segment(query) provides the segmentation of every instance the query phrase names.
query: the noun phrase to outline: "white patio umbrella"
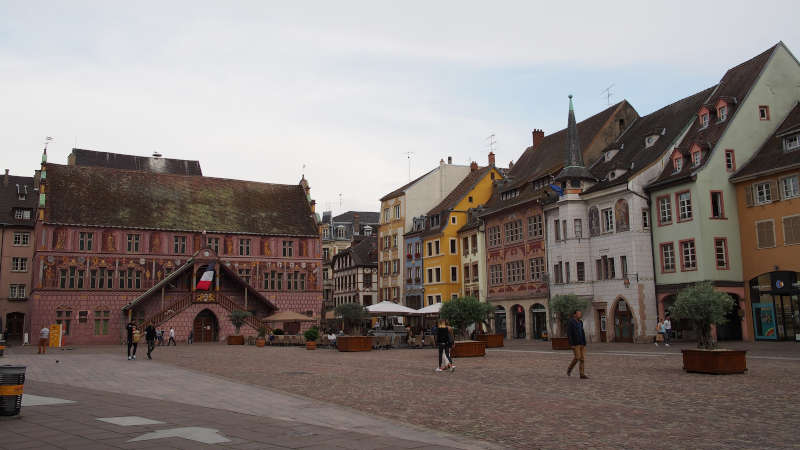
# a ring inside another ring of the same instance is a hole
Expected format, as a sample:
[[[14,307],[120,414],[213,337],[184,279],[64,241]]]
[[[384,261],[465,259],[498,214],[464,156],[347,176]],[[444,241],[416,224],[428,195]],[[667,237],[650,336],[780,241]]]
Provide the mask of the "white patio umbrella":
[[[373,315],[387,316],[388,315],[412,315],[417,314],[417,310],[389,301],[383,301],[373,305],[367,306],[367,310]]]
[[[424,307],[418,310],[416,310],[416,314],[421,315],[439,315],[443,303],[434,303],[434,304]]]

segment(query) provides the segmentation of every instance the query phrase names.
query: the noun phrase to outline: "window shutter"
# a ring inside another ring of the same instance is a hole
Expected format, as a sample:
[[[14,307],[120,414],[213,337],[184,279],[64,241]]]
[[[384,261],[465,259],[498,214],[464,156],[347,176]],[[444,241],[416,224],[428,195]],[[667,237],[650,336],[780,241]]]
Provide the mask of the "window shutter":
[[[775,201],[779,201],[780,199],[780,194],[778,190],[778,186],[776,181],[774,180],[769,180],[768,183],[770,187],[770,191],[773,203]]]
[[[800,244],[800,216],[795,216],[791,217],[783,217],[784,240],[784,244],[788,245],[791,244]]]
[[[775,239],[773,226],[772,222],[764,221],[766,222],[759,222],[757,225],[757,248],[770,248],[775,246]]]
[[[748,207],[752,207],[754,203],[754,194],[755,184],[750,184],[745,187],[746,206]]]

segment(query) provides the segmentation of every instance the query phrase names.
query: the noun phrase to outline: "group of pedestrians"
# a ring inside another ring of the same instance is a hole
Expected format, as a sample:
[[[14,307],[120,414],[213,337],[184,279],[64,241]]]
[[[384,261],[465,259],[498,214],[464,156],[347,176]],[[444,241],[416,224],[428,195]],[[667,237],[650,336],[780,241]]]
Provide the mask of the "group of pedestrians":
[[[667,348],[670,346],[671,334],[671,322],[669,313],[667,313],[664,320],[659,319],[657,326],[657,334],[655,342],[655,346],[659,346],[659,342],[663,342]]]
[[[439,366],[435,369],[438,373],[449,369],[452,373],[455,369],[452,357],[452,348],[454,344],[454,338],[453,329],[447,325],[445,321],[440,321],[434,332],[438,349]]]
[[[126,326],[127,340],[126,338],[127,348],[127,360],[136,360],[136,355],[139,343],[142,337],[142,332],[139,327],[133,322],[129,322]],[[163,342],[163,329],[159,333],[151,323],[144,329],[144,335],[147,346],[147,358],[152,360],[152,353],[156,345],[156,341]],[[176,345],[174,328],[170,328],[169,333],[169,338],[167,345]]]

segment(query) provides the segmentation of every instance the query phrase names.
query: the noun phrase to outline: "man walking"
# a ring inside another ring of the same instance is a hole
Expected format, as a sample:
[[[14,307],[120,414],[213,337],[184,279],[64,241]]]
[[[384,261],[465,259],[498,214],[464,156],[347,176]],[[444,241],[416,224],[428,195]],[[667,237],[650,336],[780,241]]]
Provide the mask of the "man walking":
[[[664,338],[665,346],[668,347],[670,346],[671,330],[671,323],[669,313],[665,314],[665,319],[663,323],[664,331]]]
[[[127,340],[126,338],[127,346],[127,359],[130,360],[135,359],[135,349],[132,356],[131,351],[134,346],[134,338],[133,333],[135,328],[135,324],[131,321],[126,326]]]
[[[155,346],[156,335],[156,331],[153,325],[149,324],[146,328],[145,331],[147,347],[147,358],[151,360],[152,359],[151,354]]]
[[[580,379],[588,379],[589,377],[585,375],[584,366],[586,340],[582,320],[582,311],[576,310],[567,325],[567,334],[569,342],[574,354],[574,358],[568,368],[567,375],[571,377],[571,371],[578,362],[579,364]]]
[[[173,327],[171,327],[169,331],[169,339],[167,345],[168,347],[170,344],[170,343],[174,346],[176,346],[175,335],[175,331]]]
[[[46,354],[46,349],[49,343],[49,328],[45,325],[40,331],[40,335],[38,349],[38,354]]]

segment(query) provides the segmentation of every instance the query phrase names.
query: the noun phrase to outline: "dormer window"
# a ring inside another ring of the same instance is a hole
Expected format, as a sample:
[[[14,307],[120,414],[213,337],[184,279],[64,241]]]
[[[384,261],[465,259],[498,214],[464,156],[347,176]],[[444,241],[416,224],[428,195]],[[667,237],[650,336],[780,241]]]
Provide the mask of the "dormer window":
[[[343,225],[339,225],[336,229],[337,238],[341,239],[345,238],[345,228]]]
[[[657,135],[650,135],[645,138],[645,148],[648,148],[654,145],[657,140],[658,140],[659,136]]]
[[[431,226],[434,227],[438,227],[440,224],[440,217],[438,214],[436,215],[431,216],[430,221],[431,219]]]
[[[27,186],[25,185],[21,186],[18,184],[16,185],[18,200],[22,201],[26,200],[28,191],[27,190]]]
[[[615,149],[613,149],[605,152],[604,153],[604,161],[609,161],[615,157],[619,150]]]
[[[518,197],[519,195],[519,190],[517,189],[511,189],[513,190],[506,191],[501,193],[501,200],[506,200]]]
[[[727,118],[727,114],[728,110],[727,105],[721,105],[717,110],[718,121],[721,122],[725,121]]]
[[[704,113],[700,115],[700,120],[701,128],[705,128],[708,127],[709,123],[709,115],[708,113]]]
[[[699,166],[701,162],[702,158],[702,152],[698,150],[692,152],[692,165],[695,167]]]
[[[371,236],[372,234],[372,227],[368,225],[367,224],[364,228],[364,235],[367,236]]]
[[[783,138],[783,145],[784,151],[788,152],[796,150],[800,147],[800,133],[788,136]]]
[[[677,173],[681,171],[682,169],[683,163],[683,159],[682,157],[679,153],[677,156],[673,158],[673,173]]]
[[[607,175],[608,180],[613,180],[616,176],[614,171],[610,171],[612,172],[609,172],[608,177]]]

